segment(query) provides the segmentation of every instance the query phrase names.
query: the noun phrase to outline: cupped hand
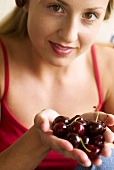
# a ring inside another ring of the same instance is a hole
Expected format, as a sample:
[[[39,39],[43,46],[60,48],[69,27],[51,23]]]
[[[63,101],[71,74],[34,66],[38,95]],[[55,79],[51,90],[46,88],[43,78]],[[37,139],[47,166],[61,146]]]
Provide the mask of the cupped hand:
[[[111,149],[110,145],[111,147],[110,143],[113,143],[114,139],[114,133],[110,130],[111,129],[109,128],[114,126],[114,115],[105,113],[103,112],[99,112],[98,119],[99,120],[105,122],[106,126],[107,124],[106,131],[104,133],[105,143],[101,153],[102,156],[106,157],[110,157],[111,155]],[[84,119],[88,120],[92,120],[95,121],[96,117],[96,112],[92,112],[94,113],[85,113],[82,115]],[[98,158],[94,160],[93,159],[92,163],[97,166],[99,166],[102,162],[103,161],[99,158]]]
[[[105,142],[110,143],[112,143],[114,140],[114,134],[109,128],[114,126],[114,115],[105,113],[103,112],[99,112],[98,119],[100,121],[104,122],[107,126],[106,130],[104,134],[105,140]],[[82,114],[83,118],[86,120],[91,120],[95,121],[96,120],[97,112],[89,112],[91,113],[86,113]]]

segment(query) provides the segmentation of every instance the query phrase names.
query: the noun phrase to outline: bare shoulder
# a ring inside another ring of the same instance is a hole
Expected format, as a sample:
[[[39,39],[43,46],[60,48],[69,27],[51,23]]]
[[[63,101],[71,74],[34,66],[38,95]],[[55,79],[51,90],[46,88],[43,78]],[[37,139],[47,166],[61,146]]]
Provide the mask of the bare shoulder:
[[[114,73],[114,48],[113,44],[109,43],[96,43],[95,45],[97,58],[99,65],[103,70],[104,71],[110,71]]]
[[[102,53],[103,55],[107,56],[108,53],[110,56],[114,56],[113,51],[114,53],[114,45],[111,43],[103,43],[97,42],[95,43],[96,49],[97,51]]]
[[[109,87],[109,84],[113,83],[114,86],[114,49],[113,45],[109,43],[110,44],[104,43],[96,43],[95,45],[96,53],[97,61],[100,74],[102,82],[104,82],[105,85],[106,83]]]

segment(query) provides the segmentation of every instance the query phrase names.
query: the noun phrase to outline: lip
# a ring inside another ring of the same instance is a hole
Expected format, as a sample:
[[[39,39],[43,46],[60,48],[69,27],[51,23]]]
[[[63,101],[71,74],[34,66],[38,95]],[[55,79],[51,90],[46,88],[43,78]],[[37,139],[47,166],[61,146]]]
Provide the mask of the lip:
[[[49,42],[51,46],[51,47],[55,53],[61,56],[65,56],[70,54],[74,49],[73,47],[65,46],[62,45],[57,43],[54,43],[50,41]]]

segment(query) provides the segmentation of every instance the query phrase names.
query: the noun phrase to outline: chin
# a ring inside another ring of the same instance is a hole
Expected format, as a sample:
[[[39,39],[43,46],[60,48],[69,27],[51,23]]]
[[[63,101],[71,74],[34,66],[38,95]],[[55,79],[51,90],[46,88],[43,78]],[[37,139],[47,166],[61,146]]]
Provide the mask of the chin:
[[[73,60],[74,62],[74,59],[69,58],[71,59],[65,58],[63,59],[59,59],[55,60],[47,61],[50,65],[57,67],[66,67],[72,63]]]
[[[71,62],[57,62],[53,63],[55,62],[50,62],[50,65],[52,65],[56,67],[68,67],[66,66],[70,65]]]

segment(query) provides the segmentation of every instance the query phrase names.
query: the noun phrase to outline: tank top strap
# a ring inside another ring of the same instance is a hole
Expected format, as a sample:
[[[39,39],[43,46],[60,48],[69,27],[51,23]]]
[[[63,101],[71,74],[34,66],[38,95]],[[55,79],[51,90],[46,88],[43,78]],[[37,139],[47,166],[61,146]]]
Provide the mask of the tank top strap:
[[[7,52],[4,44],[2,40],[1,39],[0,37],[0,45],[2,49],[4,58],[4,62],[5,72],[5,83],[4,92],[3,99],[5,99],[7,95],[9,83],[9,71],[8,58]]]
[[[99,101],[98,110],[101,110],[103,105],[103,97],[101,83],[100,79],[98,66],[97,61],[96,52],[95,47],[93,44],[91,48],[93,62],[94,68],[94,70],[96,81],[97,86],[99,95]]]

